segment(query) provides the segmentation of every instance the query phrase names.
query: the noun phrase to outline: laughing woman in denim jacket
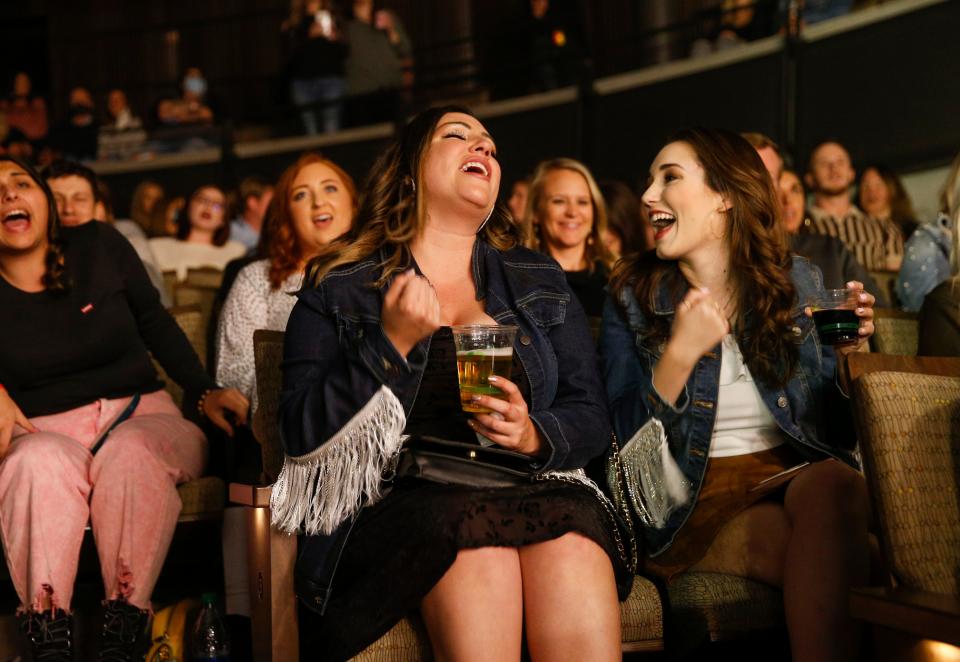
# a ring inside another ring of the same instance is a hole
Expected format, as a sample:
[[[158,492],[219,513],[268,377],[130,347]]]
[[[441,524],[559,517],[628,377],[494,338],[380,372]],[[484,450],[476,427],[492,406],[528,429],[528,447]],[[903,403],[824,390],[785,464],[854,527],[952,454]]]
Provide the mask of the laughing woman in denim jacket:
[[[651,455],[649,466],[660,471],[668,500],[647,502],[659,505],[645,531],[647,550],[646,570],[668,578],[689,568],[740,575],[783,588],[793,660],[854,660],[855,630],[845,605],[848,588],[865,580],[868,564],[867,507],[864,482],[849,451],[851,438],[837,439],[849,412],[836,369],[837,360],[860,345],[872,333],[873,297],[858,284],[860,342],[835,349],[821,345],[804,304],[822,288],[819,271],[804,259],[790,256],[781,228],[778,198],[758,156],[742,138],[726,131],[695,129],[681,131],[661,150],[651,168],[651,183],[642,198],[656,231],[656,251],[617,267],[604,316],[601,349],[615,430],[624,442],[661,424],[669,453]]]
[[[287,327],[280,424],[287,457],[273,495],[274,522],[283,530],[306,532],[297,569],[297,593],[307,606],[303,628],[312,639],[310,659],[351,658],[411,611],[420,610],[436,659],[520,659],[523,633],[533,659],[620,659],[618,594],[624,598],[632,579],[620,551],[629,544],[617,531],[608,504],[579,469],[607,448],[610,431],[602,384],[585,317],[554,260],[523,248],[506,211],[496,204],[501,173],[492,139],[477,118],[458,108],[428,110],[413,120],[375,165],[360,202],[355,229],[313,262]],[[528,455],[536,464],[537,480],[521,486],[480,489],[400,477],[387,481],[405,434],[425,434],[477,444],[479,433],[501,447]],[[519,326],[511,377],[495,380],[508,399],[478,398],[495,413],[469,416],[461,411],[451,324],[496,323]]]

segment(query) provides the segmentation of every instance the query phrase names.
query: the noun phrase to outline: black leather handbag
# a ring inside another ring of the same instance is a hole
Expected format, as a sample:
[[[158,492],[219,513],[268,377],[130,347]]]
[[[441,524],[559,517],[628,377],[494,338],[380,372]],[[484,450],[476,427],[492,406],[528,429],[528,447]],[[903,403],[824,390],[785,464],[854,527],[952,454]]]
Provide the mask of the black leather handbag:
[[[533,480],[536,462],[532,457],[502,448],[481,446],[477,444],[453,441],[430,436],[412,436],[401,451],[396,470],[396,476],[418,478],[438,483],[476,487],[507,487],[528,484]]]

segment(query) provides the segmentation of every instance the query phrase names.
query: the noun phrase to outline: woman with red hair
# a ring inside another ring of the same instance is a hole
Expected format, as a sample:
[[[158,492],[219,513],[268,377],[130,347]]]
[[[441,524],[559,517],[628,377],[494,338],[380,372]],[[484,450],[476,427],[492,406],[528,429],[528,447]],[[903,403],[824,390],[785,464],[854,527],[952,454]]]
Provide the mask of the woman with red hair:
[[[356,205],[356,189],[352,178],[335,163],[315,153],[306,153],[283,173],[277,182],[273,210],[266,222],[270,240],[266,249],[267,258],[252,263],[241,270],[225,302],[218,328],[216,374],[218,382],[235,387],[251,399],[252,410],[256,409],[253,333],[256,329],[284,330],[290,313],[296,301],[291,294],[300,289],[306,262],[320,254],[334,240],[351,229]]]

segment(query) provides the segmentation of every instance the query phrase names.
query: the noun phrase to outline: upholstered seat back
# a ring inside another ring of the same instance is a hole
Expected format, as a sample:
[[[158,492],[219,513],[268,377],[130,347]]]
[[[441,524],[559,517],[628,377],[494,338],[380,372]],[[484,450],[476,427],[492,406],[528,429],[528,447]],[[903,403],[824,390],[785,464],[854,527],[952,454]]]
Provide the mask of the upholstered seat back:
[[[872,347],[874,351],[885,354],[917,356],[919,337],[918,323],[916,315],[901,313],[895,316],[888,316],[878,310],[874,320],[875,332],[871,340]]]
[[[855,404],[867,477],[880,524],[885,555],[895,578],[906,587],[960,597],[960,438],[960,377],[883,371],[865,374],[855,382]]]
[[[283,461],[283,454],[279,436],[278,421],[279,398],[281,387],[281,365],[283,354],[283,332],[260,329],[254,332],[254,347],[256,378],[258,393],[258,409],[253,413],[252,426],[254,435],[261,445],[263,471],[268,482],[273,482],[279,474]]]

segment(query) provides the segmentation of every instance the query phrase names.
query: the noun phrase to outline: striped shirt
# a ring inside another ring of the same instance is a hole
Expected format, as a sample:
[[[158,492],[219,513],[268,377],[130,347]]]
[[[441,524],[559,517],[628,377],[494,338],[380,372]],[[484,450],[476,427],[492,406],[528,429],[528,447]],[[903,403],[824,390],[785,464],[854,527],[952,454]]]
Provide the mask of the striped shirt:
[[[851,206],[850,210],[845,216],[838,218],[816,207],[810,208],[810,216],[806,221],[809,231],[838,238],[868,271],[890,271],[889,265],[891,261],[901,262],[904,252],[903,236],[897,226],[889,219],[879,219],[868,216],[856,206]]]

